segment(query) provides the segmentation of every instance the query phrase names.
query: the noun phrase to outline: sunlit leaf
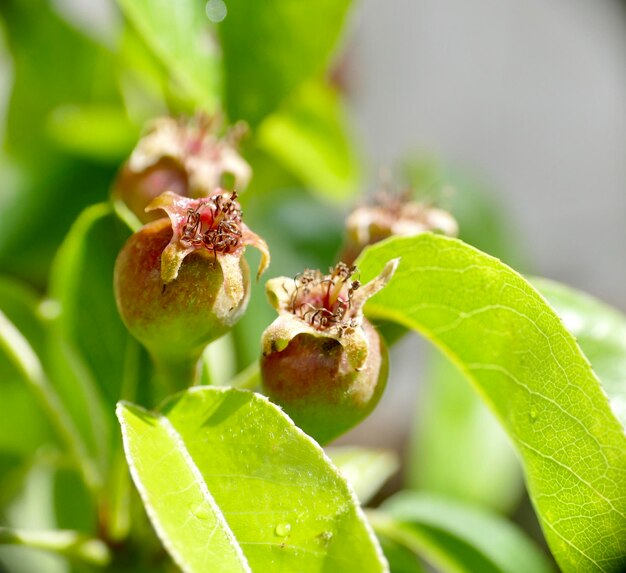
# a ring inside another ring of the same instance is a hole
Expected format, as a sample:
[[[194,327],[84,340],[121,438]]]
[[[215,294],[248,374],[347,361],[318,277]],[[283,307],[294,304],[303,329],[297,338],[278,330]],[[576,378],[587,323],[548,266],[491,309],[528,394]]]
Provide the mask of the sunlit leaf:
[[[409,479],[412,486],[483,505],[502,511],[510,511],[519,500],[523,487],[519,463],[506,434],[477,394],[467,385],[462,374],[446,359],[434,352],[428,356],[428,367],[417,405],[415,431],[411,449]],[[417,198],[435,203],[450,211],[459,222],[460,239],[515,266],[522,265],[521,253],[508,216],[495,189],[466,171],[451,167],[442,158],[422,155],[405,163],[404,170]]]
[[[593,369],[600,379],[605,390],[609,396],[611,406],[615,414],[626,427],[626,317],[618,311],[588,295],[555,282],[544,279],[532,279],[533,284],[548,301],[562,319],[566,328],[575,336],[585,355],[590,361]]]
[[[400,257],[401,263],[392,282],[369,302],[367,309],[371,317],[395,321],[421,332],[441,348],[463,371],[496,414],[515,444],[523,462],[529,492],[550,546],[564,572],[617,571],[626,565],[626,440],[622,426],[610,410],[607,398],[584,356],[555,313],[525,279],[497,260],[457,240],[433,235],[424,236],[392,239],[369,249],[360,262],[361,280],[366,281],[374,277],[389,259]]]
[[[175,396],[156,414],[122,402],[118,408],[126,453],[133,477],[155,528],[173,558],[185,573],[204,573],[209,570],[228,572],[262,571],[266,573],[288,571],[309,572],[334,571],[366,573],[388,571],[377,543],[368,527],[351,490],[317,444],[295,427],[279,408],[253,392],[207,387],[199,387]]]

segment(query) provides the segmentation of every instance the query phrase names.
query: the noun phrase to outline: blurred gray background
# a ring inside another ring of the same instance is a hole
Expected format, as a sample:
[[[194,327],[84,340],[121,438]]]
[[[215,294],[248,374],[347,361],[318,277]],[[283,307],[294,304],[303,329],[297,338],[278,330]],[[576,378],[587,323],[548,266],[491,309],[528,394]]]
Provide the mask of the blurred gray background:
[[[472,167],[499,192],[512,226],[518,234],[536,273],[563,281],[590,292],[626,310],[626,224],[626,20],[620,3],[606,0],[362,0],[353,23],[355,76],[352,108],[362,147],[374,165],[392,164],[412,150],[432,150],[451,162]]]

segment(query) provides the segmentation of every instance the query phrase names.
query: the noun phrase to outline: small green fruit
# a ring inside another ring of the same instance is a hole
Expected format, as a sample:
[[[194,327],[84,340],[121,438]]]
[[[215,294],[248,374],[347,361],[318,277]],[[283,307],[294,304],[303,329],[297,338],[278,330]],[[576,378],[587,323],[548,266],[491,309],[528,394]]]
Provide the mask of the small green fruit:
[[[378,402],[385,388],[388,374],[388,356],[383,340],[369,322],[365,318],[362,325],[368,347],[367,359],[361,369],[354,368],[350,363],[346,350],[338,340],[304,333],[296,335],[282,351],[269,352],[261,358],[261,368],[264,390],[273,401],[281,405],[298,426],[322,444],[327,443],[355,426],[370,414]]]
[[[327,443],[355,426],[369,414],[378,402],[386,384],[388,369],[387,351],[382,339],[372,325],[363,317],[362,308],[366,300],[383,287],[392,276],[398,261],[391,261],[385,268],[380,276],[364,286],[349,280],[355,269],[340,263],[325,276],[318,271],[306,271],[295,279],[279,278],[268,281],[267,290],[270,301],[279,312],[279,316],[265,331],[262,338],[263,354],[260,362],[263,387],[268,396],[283,408],[302,429],[321,443]]]
[[[226,333],[235,323],[245,308],[249,295],[249,272],[245,259],[240,258],[239,269],[243,289],[239,296],[230,300],[224,308],[224,273],[217,259],[212,260],[199,252],[190,253],[181,264],[177,278],[168,283],[164,282],[161,276],[161,255],[172,239],[172,228],[169,220],[161,219],[146,225],[131,236],[118,256],[114,275],[117,304],[123,320],[130,332],[148,348],[152,354],[159,357],[170,356],[178,358],[197,356],[207,344]]]
[[[244,312],[249,296],[249,269],[243,257],[245,246],[250,244],[262,250],[261,273],[270,261],[265,242],[249,230],[241,220],[241,212],[235,195],[219,190],[207,198],[192,200],[168,192],[158,198],[150,207],[164,209],[169,217],[148,224],[131,236],[121,251],[115,264],[114,281],[116,300],[122,319],[132,334],[145,345],[156,361],[174,364],[195,363],[206,345],[227,332]]]

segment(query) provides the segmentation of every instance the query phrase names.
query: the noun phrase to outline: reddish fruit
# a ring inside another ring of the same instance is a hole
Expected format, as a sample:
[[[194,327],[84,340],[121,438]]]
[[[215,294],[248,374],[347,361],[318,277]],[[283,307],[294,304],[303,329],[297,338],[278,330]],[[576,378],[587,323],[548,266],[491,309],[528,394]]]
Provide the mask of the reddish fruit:
[[[207,198],[194,200],[167,193],[157,198],[150,208],[163,208],[169,217],[148,224],[131,236],[120,253],[116,262],[114,277],[115,294],[121,316],[131,333],[143,343],[157,361],[174,363],[195,362],[206,345],[229,330],[245,310],[249,294],[249,269],[242,255],[246,245],[250,244],[262,250],[262,259],[259,274],[265,269],[270,259],[265,242],[249,230],[241,220],[241,212],[235,195],[219,190]]]
[[[346,239],[342,254],[342,260],[352,264],[364,248],[392,236],[412,236],[427,232],[436,232],[455,237],[458,233],[458,225],[450,213],[427,204],[413,201],[408,194],[392,195],[388,193],[379,193],[372,204],[358,207],[346,218]]]
[[[387,378],[387,353],[382,339],[371,324],[363,317],[362,308],[366,300],[383,287],[393,275],[398,261],[391,261],[385,268],[380,276],[364,286],[349,280],[355,269],[341,263],[325,276],[318,271],[306,271],[294,279],[281,278],[269,280],[267,286],[268,297],[280,316],[267,328],[262,337],[263,354],[261,358],[261,369],[263,388],[271,399],[283,407],[298,426],[321,443],[328,442],[355,426],[371,412],[381,397]]]
[[[242,131],[237,126],[223,137],[217,135],[216,122],[201,115],[190,120],[178,120],[166,117],[154,121],[148,132],[140,140],[118,175],[112,190],[112,196],[115,202],[122,203],[143,223],[162,217],[158,212],[146,213],[145,208],[157,197],[167,191],[188,197],[206,197],[225,185],[225,180],[230,179],[232,189],[244,190],[251,178],[251,169],[236,150],[236,141]]]

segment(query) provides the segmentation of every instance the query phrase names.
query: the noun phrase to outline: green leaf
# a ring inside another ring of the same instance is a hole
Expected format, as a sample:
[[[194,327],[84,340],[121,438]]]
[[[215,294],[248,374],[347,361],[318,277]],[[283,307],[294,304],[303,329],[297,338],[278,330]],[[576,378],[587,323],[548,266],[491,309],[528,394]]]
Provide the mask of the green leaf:
[[[428,368],[417,406],[415,431],[411,446],[409,479],[411,486],[482,505],[504,512],[510,511],[519,500],[523,486],[518,460],[505,433],[478,395],[466,383],[463,376],[454,365],[437,353],[428,353]],[[515,234],[511,232],[510,219],[500,204],[499,196],[491,186],[463,170],[456,169],[435,156],[422,155],[405,163],[404,171],[417,199],[435,203],[451,211],[459,224],[461,239],[483,251],[517,265],[521,259]]]
[[[39,446],[50,441],[50,426],[41,414],[41,408],[35,397],[24,383],[20,372],[9,355],[4,349],[0,349],[0,437],[0,508],[11,498],[23,476],[27,464]],[[45,339],[44,327],[37,314],[38,296],[22,283],[0,276],[0,310],[23,334],[34,348],[41,350]],[[26,425],[23,420],[29,420]],[[14,431],[19,427],[20,432]]]
[[[424,573],[425,570],[416,555],[410,550],[380,533],[376,532],[384,553],[389,563],[391,573]]]
[[[62,106],[118,106],[120,99],[115,73],[116,66],[112,52],[75,29],[55,11],[48,0],[3,0],[0,4],[0,19],[4,19],[7,46],[12,56],[11,92],[6,117],[6,148],[10,158],[6,161],[0,152],[1,207],[4,213],[0,227],[0,267],[35,284],[44,285],[52,257],[71,223],[86,205],[105,198],[114,172],[114,167],[69,156],[60,149],[46,127],[54,110]]]
[[[396,542],[410,549],[446,573],[549,573],[554,569],[537,547],[519,530],[509,522],[494,514],[470,505],[450,501],[440,497],[424,494],[402,492],[386,501],[371,517],[375,528]]]
[[[94,493],[100,486],[98,472],[92,460],[83,435],[79,433],[74,421],[59,396],[57,391],[50,383],[43,369],[41,361],[28,341],[18,329],[8,319],[0,310],[0,351],[3,351],[16,369],[25,384],[36,398],[60,437],[65,443],[76,465],[81,471],[86,484]]]
[[[121,395],[121,382],[123,378],[125,353],[129,335],[119,316],[113,294],[113,269],[117,255],[129,234],[127,228],[117,220],[109,204],[99,204],[87,208],[74,223],[55,259],[50,279],[50,296],[59,306],[55,320],[59,335],[77,350],[98,387],[98,393],[113,407]]]
[[[626,426],[626,317],[618,311],[588,295],[555,282],[544,279],[533,278],[532,283],[548,301],[562,319],[566,328],[576,337],[578,343],[593,367],[610,399],[610,404],[616,417]]]
[[[257,137],[258,145],[280,161],[305,184],[324,198],[336,201],[344,200],[354,194],[358,188],[358,163],[346,131],[346,121],[338,93],[330,87],[320,82],[309,82],[290,98],[281,109],[266,118],[259,127]]]
[[[68,104],[111,103],[119,101],[115,76],[114,56],[112,52],[73,27],[54,10],[50,2],[43,0],[32,0],[25,2],[18,0],[4,0],[0,6],[0,16],[6,20],[7,43],[13,57],[13,69],[14,75],[7,116],[7,145],[12,152],[33,160],[32,165],[41,170],[42,164],[53,163],[56,157],[50,157],[50,145],[46,131],[41,129],[51,112],[59,106]]]
[[[217,109],[220,80],[217,48],[211,36],[208,19],[203,9],[204,3],[196,0],[118,0],[118,4],[126,16],[147,44],[198,106],[210,113]]]
[[[245,0],[231,0],[226,3],[228,11],[226,18],[218,26],[223,52],[226,88],[226,108],[232,120],[243,119],[255,125],[278,107],[280,103],[307,79],[319,75],[327,66],[341,32],[349,5],[349,0],[318,0],[314,2],[297,0],[267,0],[263,2],[252,2]]]
[[[47,120],[47,131],[51,138],[62,148],[71,153],[99,161],[121,161],[129,154],[139,135],[139,131],[136,126],[131,123],[121,106],[101,105],[84,106],[66,105],[54,110]]]
[[[130,404],[120,403],[118,413],[123,433],[125,450],[132,474],[154,526],[171,555],[185,573],[253,571],[296,571],[300,573],[334,571],[365,573],[387,571],[382,555],[351,490],[317,444],[297,428],[279,409],[264,398],[252,392],[199,386],[179,394],[165,404],[160,413],[152,413]]]
[[[327,448],[326,453],[355,490],[361,504],[365,505],[376,494],[389,478],[397,472],[400,465],[398,457],[393,451],[375,450],[351,446]]]
[[[367,304],[369,317],[396,321],[427,336],[463,371],[496,414],[514,442],[523,462],[529,491],[553,554],[564,572],[619,571],[626,563],[626,438],[622,427],[609,408],[607,398],[584,356],[555,313],[525,279],[497,260],[457,240],[432,235],[392,239],[369,248],[360,261],[361,279],[365,282],[378,274],[388,260],[400,256],[401,262],[393,281]]]
[[[429,365],[425,382],[427,386],[421,390],[416,416],[416,430],[411,452],[410,481],[411,487],[438,493],[453,498],[475,503],[504,512],[512,510],[522,494],[523,484],[519,461],[506,434],[491,412],[475,393],[455,366],[437,352],[429,355]]]

